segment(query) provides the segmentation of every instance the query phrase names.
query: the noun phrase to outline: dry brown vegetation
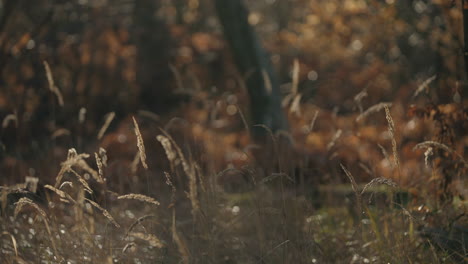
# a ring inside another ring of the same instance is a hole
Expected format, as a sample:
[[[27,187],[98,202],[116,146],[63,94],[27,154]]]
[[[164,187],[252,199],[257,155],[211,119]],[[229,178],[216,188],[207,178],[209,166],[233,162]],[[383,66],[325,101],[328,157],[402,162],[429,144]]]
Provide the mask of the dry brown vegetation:
[[[268,4],[247,0],[252,12],[250,18],[260,34],[284,83],[283,110],[288,115],[289,131],[273,131],[262,123],[255,126],[267,131],[264,143],[252,142],[249,120],[249,106],[242,78],[235,70],[226,44],[210,23],[212,8],[208,1],[191,1],[182,9],[171,1],[162,1],[157,15],[165,21],[173,46],[163,51],[175,54],[166,70],[152,69],[165,76],[161,96],[168,88],[172,93],[187,95],[183,101],[162,111],[152,110],[137,99],[142,88],[134,81],[138,71],[133,55],[140,47],[128,40],[131,31],[123,25],[109,26],[105,23],[84,29],[78,43],[73,38],[59,43],[55,57],[41,49],[36,64],[25,56],[1,68],[4,79],[0,84],[0,113],[2,118],[0,164],[0,263],[463,263],[467,261],[468,225],[468,152],[468,100],[462,97],[466,85],[461,76],[458,38],[461,27],[459,6],[439,1],[409,1],[418,22],[403,16],[404,3],[396,1],[290,1],[272,1]],[[15,37],[0,35],[0,50],[26,51],[30,36],[23,36],[13,48],[1,41]],[[41,86],[50,93],[45,95],[28,86],[25,76],[42,76]],[[45,107],[48,111],[41,123],[29,118]],[[436,68],[424,68],[431,56],[438,58]],[[98,6],[92,9],[98,17],[109,10]],[[176,23],[169,14],[184,12]],[[37,38],[54,35],[45,29]],[[112,98],[112,104],[104,104],[101,98]]]

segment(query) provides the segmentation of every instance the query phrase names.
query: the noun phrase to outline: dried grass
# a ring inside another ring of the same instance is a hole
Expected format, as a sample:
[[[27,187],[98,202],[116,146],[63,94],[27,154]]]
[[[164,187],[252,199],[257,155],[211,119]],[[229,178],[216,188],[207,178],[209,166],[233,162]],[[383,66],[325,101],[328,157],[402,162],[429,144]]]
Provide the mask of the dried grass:
[[[364,186],[361,192],[361,195],[365,193],[366,190],[374,186],[379,185],[385,185],[390,186],[394,188],[397,188],[398,186],[399,185],[392,180],[387,178],[381,177],[378,178],[375,178],[373,179],[368,183]]]
[[[267,71],[263,69],[262,69],[261,73],[264,81],[265,89],[268,95],[271,95],[272,93],[273,88],[272,85],[271,80]]]
[[[173,240],[176,244],[179,252],[182,257],[183,264],[184,263],[190,263],[190,256],[187,245],[186,244],[179,234],[176,227],[175,209],[173,209],[172,218],[172,236]]]
[[[340,129],[336,131],[332,139],[327,146],[327,150],[330,151],[335,145],[337,141],[341,136],[342,134],[342,130]]]
[[[93,194],[93,190],[90,187],[86,180],[74,170],[70,168],[68,171],[72,173],[82,185],[84,188],[84,190],[90,194]]]
[[[392,103],[388,102],[383,102],[379,103],[370,107],[356,118],[356,121],[359,121],[366,118],[370,115],[374,113],[378,112],[385,108],[385,106],[390,107],[392,106]]]
[[[45,185],[44,187],[52,191],[58,195],[61,199],[61,201],[65,202],[67,203],[71,201],[72,202],[76,204],[76,201],[67,193],[50,185]]]
[[[300,69],[300,65],[298,59],[296,58],[293,63],[292,78],[292,94],[295,95],[296,95],[298,91],[299,77]]]
[[[35,203],[30,199],[25,197],[23,197],[17,201],[15,204],[16,205],[14,213],[14,218],[16,218],[19,213],[23,208],[25,206],[29,206],[33,208],[37,213],[43,217],[43,219],[47,220],[47,216],[44,210],[41,208]]]
[[[427,79],[420,85],[418,87],[414,93],[413,96],[413,98],[417,97],[423,91],[428,89],[430,83],[432,83],[437,77],[437,75],[433,75]]]
[[[393,154],[395,167],[398,169],[399,175],[401,174],[401,171],[399,158],[397,149],[397,145],[395,137],[395,126],[389,110],[388,106],[384,106],[386,115],[386,117],[388,124],[388,131],[391,137],[392,146],[392,150]]]
[[[388,163],[390,165],[392,169],[394,168],[394,164],[391,162],[390,157],[388,153],[384,147],[382,145],[378,144],[378,146],[380,149],[382,154]]]
[[[445,144],[434,141],[425,141],[421,143],[418,143],[413,149],[413,150],[427,148],[427,149],[431,148],[436,148],[441,149],[447,152],[447,153],[455,155],[464,165],[466,167],[468,167],[468,163],[465,161],[464,157],[451,148],[446,145]],[[427,155],[432,154],[426,150],[427,154]],[[425,152],[425,160],[428,159]]]
[[[102,163],[105,166],[103,167],[107,167],[107,160],[108,162],[107,152],[104,148],[100,147],[99,150],[99,155],[101,159]]]
[[[172,194],[171,195],[171,204],[168,206],[171,207],[174,205],[175,201],[176,188],[175,187],[173,183],[172,182],[170,173],[164,172],[166,180],[166,184],[171,187]]]
[[[56,178],[56,182],[54,186],[56,189],[60,185],[63,177],[65,173],[71,171],[73,167],[77,167],[89,173],[96,181],[100,183],[104,183],[103,179],[99,176],[98,172],[91,168],[84,159],[89,158],[89,154],[84,153],[80,154],[78,154],[74,148],[70,148],[68,152],[68,156],[66,161],[62,162],[60,171],[59,172]]]
[[[14,122],[16,128],[18,126],[18,122],[17,115],[15,114],[9,114],[3,119],[2,124],[2,128],[4,129],[8,127],[10,123],[10,122]]]
[[[363,99],[368,96],[367,90],[365,87],[363,90],[354,96],[354,100],[357,106],[358,106],[359,112],[361,114],[363,113],[363,109],[362,102]]]
[[[140,159],[142,163],[142,166],[146,169],[148,169],[148,166],[146,162],[146,155],[144,143],[139,127],[137,122],[135,118],[133,117],[132,117],[134,124],[134,131],[137,138],[137,145],[139,152]]]
[[[133,176],[136,176],[138,171],[138,165],[140,162],[140,156],[139,152],[136,152],[136,153],[130,165],[130,170]]]
[[[130,199],[137,200],[155,205],[160,205],[160,203],[153,198],[151,197],[140,194],[125,194],[127,195],[122,195],[117,197],[117,199]]]
[[[94,155],[95,153],[95,158],[98,169],[98,174],[100,178],[101,178],[103,182],[104,181],[103,172],[103,164],[99,155],[95,152]]]
[[[308,128],[308,133],[311,133],[312,132],[316,122],[319,112],[319,110],[316,110],[310,124]]]
[[[171,163],[173,164],[177,157],[177,155],[173,148],[170,140],[166,137],[162,135],[158,135],[156,138],[161,144],[165,150],[166,156]]]
[[[245,129],[246,129],[247,132],[250,138],[251,133],[248,123],[242,111],[238,105],[236,105],[237,110],[240,116]]]
[[[127,243],[122,250],[122,253],[125,253],[128,249],[136,247],[136,243],[132,242],[128,243]]]
[[[14,218],[18,217],[17,216],[21,211],[24,206],[29,206],[33,208],[38,214],[42,219],[42,221],[44,224],[53,248],[56,255],[58,259],[62,259],[58,254],[54,238],[52,235],[46,213],[35,203],[31,200],[25,197],[24,197],[19,200],[19,201],[15,203],[16,207],[14,213]]]
[[[64,106],[64,102],[63,97],[59,89],[55,84],[51,70],[49,64],[46,62],[48,61],[43,61],[49,86],[49,90],[56,95],[59,104],[62,108]]]
[[[84,200],[91,204],[94,207],[101,211],[101,212],[115,227],[120,228],[120,225],[119,225],[108,211],[100,206],[100,205],[93,201],[88,199],[89,198],[84,198]]]
[[[345,173],[351,183],[351,186],[356,198],[356,204],[359,217],[359,226],[361,226],[362,210],[362,196],[360,191],[359,193],[359,188],[355,179],[351,173],[347,169],[344,165],[340,163],[340,165],[342,169]]]
[[[115,112],[111,112],[105,115],[105,121],[103,125],[100,129],[97,136],[97,139],[100,140],[103,136],[107,130],[111,123],[115,117]]]
[[[87,109],[85,107],[81,107],[79,111],[78,119],[79,123],[79,124],[83,124],[86,118]]]
[[[51,138],[51,139],[55,139],[62,136],[67,136],[71,135],[71,132],[67,129],[61,128],[56,130],[52,133]]]
[[[128,237],[129,233],[132,231],[135,226],[150,218],[156,218],[156,216],[154,215],[146,215],[144,216],[143,216],[139,218],[130,225],[130,226],[126,232],[125,236],[124,237],[124,238]]]
[[[73,188],[73,183],[69,181],[65,181],[59,186],[58,190],[59,188],[60,190],[64,188],[66,186],[71,187],[69,188]]]
[[[292,102],[290,106],[289,112],[292,113],[293,113],[298,117],[300,117],[302,113],[301,114],[300,103],[302,97],[302,93],[301,95],[300,93],[295,95]]]
[[[423,141],[425,142],[418,143],[413,149],[413,150],[425,148],[436,148],[441,149],[449,153],[454,153],[455,151],[446,145],[445,144],[434,141]]]
[[[183,169],[187,176],[189,180],[189,198],[191,202],[192,208],[192,212],[193,216],[197,215],[200,209],[200,203],[199,205],[198,195],[197,180],[195,167],[193,162],[189,163],[186,159],[181,149],[169,134],[164,130],[160,129],[167,139],[169,139],[173,146],[176,150],[178,156],[181,161]]]
[[[155,235],[151,234],[144,233],[138,232],[133,232],[129,233],[130,236],[141,239],[146,241],[153,247],[157,248],[161,248],[165,247],[164,245]]]
[[[10,233],[6,231],[4,231],[3,230],[2,235],[7,236],[9,236],[12,242],[13,247],[15,252],[16,257],[18,257],[18,249],[16,240],[14,236]]]
[[[430,167],[429,164],[430,158],[433,156],[434,152],[433,154],[433,149],[432,147],[428,147],[426,151],[424,153],[425,161],[425,165],[428,169]]]

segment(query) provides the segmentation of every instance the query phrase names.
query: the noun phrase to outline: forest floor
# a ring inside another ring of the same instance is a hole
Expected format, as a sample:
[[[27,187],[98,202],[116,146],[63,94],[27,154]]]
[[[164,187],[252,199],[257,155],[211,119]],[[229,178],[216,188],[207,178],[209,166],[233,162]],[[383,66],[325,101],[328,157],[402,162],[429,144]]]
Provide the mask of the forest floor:
[[[55,155],[63,155],[62,162],[47,164],[56,178],[48,184],[28,176],[25,183],[2,187],[1,247],[0,256],[2,263],[298,263],[460,263],[466,260],[467,221],[466,181],[460,173],[466,171],[466,163],[459,151],[434,141],[417,142],[426,131],[438,131],[436,118],[445,117],[444,122],[458,122],[459,106],[453,104],[427,109],[414,109],[407,115],[394,106],[393,114],[387,104],[362,114],[342,115],[314,108],[306,110],[311,116],[298,118],[291,114],[291,132],[278,133],[263,145],[255,145],[246,140],[248,132],[224,133],[203,128],[194,123],[166,126],[166,131],[140,116],[123,122],[114,132],[109,132],[89,154],[79,153],[74,149],[54,149]],[[370,119],[367,125],[362,118]]]

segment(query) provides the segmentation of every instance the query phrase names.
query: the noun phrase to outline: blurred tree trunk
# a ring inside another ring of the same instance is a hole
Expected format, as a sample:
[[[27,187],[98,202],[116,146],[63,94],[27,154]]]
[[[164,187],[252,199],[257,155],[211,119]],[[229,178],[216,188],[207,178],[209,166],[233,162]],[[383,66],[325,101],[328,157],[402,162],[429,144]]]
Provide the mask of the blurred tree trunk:
[[[249,13],[242,0],[215,0],[217,13],[221,23],[224,28],[224,35],[230,45],[237,67],[241,74],[245,79],[245,83],[249,93],[250,98],[251,120],[253,124],[262,124],[268,126],[274,131],[287,129],[287,121],[284,113],[281,107],[281,97],[277,77],[272,66],[268,55],[263,48],[253,28],[248,22],[248,17]],[[264,128],[254,127],[253,132],[254,138],[260,141],[265,134]]]
[[[140,89],[140,100],[148,110],[160,113],[166,111],[176,104],[177,98],[174,97],[169,85],[172,75],[169,67],[170,51],[170,35],[165,24],[155,16],[159,6],[159,1],[149,0],[139,0],[135,1],[133,23],[133,37],[137,48],[136,77],[136,81]]]
[[[463,20],[464,44],[464,48],[463,52],[464,56],[465,68],[466,77],[468,78],[468,2],[467,0],[463,0],[462,2],[463,6],[462,5],[463,10],[462,12],[463,16]]]

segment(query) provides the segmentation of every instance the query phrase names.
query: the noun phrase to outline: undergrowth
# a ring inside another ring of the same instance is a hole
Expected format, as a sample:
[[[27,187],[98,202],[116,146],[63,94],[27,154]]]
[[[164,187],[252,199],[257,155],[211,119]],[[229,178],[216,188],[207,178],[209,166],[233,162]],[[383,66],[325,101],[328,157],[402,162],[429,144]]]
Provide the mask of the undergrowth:
[[[392,118],[389,107],[384,105],[392,154],[383,155],[392,173],[387,177],[375,176],[365,184],[357,181],[349,169],[345,158],[336,158],[338,154],[329,154],[327,164],[335,167],[334,178],[326,184],[317,180],[313,182],[303,180],[308,164],[292,160],[297,154],[294,138],[286,133],[269,134],[270,140],[262,146],[251,146],[256,152],[245,149],[245,165],[214,172],[209,165],[210,157],[198,155],[184,137],[175,138],[166,130],[158,128],[153,136],[144,135],[148,128],[140,128],[135,117],[130,123],[134,132],[134,158],[125,171],[131,174],[114,172],[112,154],[100,146],[94,154],[78,153],[75,148],[68,149],[68,157],[60,164],[49,164],[59,167],[54,184],[41,183],[37,178],[29,177],[24,184],[2,187],[1,248],[0,257],[4,263],[290,263],[450,263],[466,261],[466,229],[460,230],[461,236],[452,233],[466,223],[466,203],[462,194],[450,189],[451,183],[464,184],[454,173],[466,170],[466,162],[458,151],[440,142],[428,141],[415,145],[414,150],[423,149],[424,153],[419,152],[421,165],[433,178],[426,184],[421,182],[416,186],[410,181],[404,181],[406,164],[401,160],[396,138],[399,133]],[[145,145],[150,141],[159,142],[158,149],[163,151],[157,163],[151,161],[155,156],[145,153]],[[330,152],[340,146],[336,132],[327,147]],[[443,164],[450,162],[453,169],[450,178],[443,172],[450,169]],[[117,182],[126,182],[126,187],[119,188]],[[431,187],[441,191],[431,195]],[[166,164],[158,168],[155,164]]]

